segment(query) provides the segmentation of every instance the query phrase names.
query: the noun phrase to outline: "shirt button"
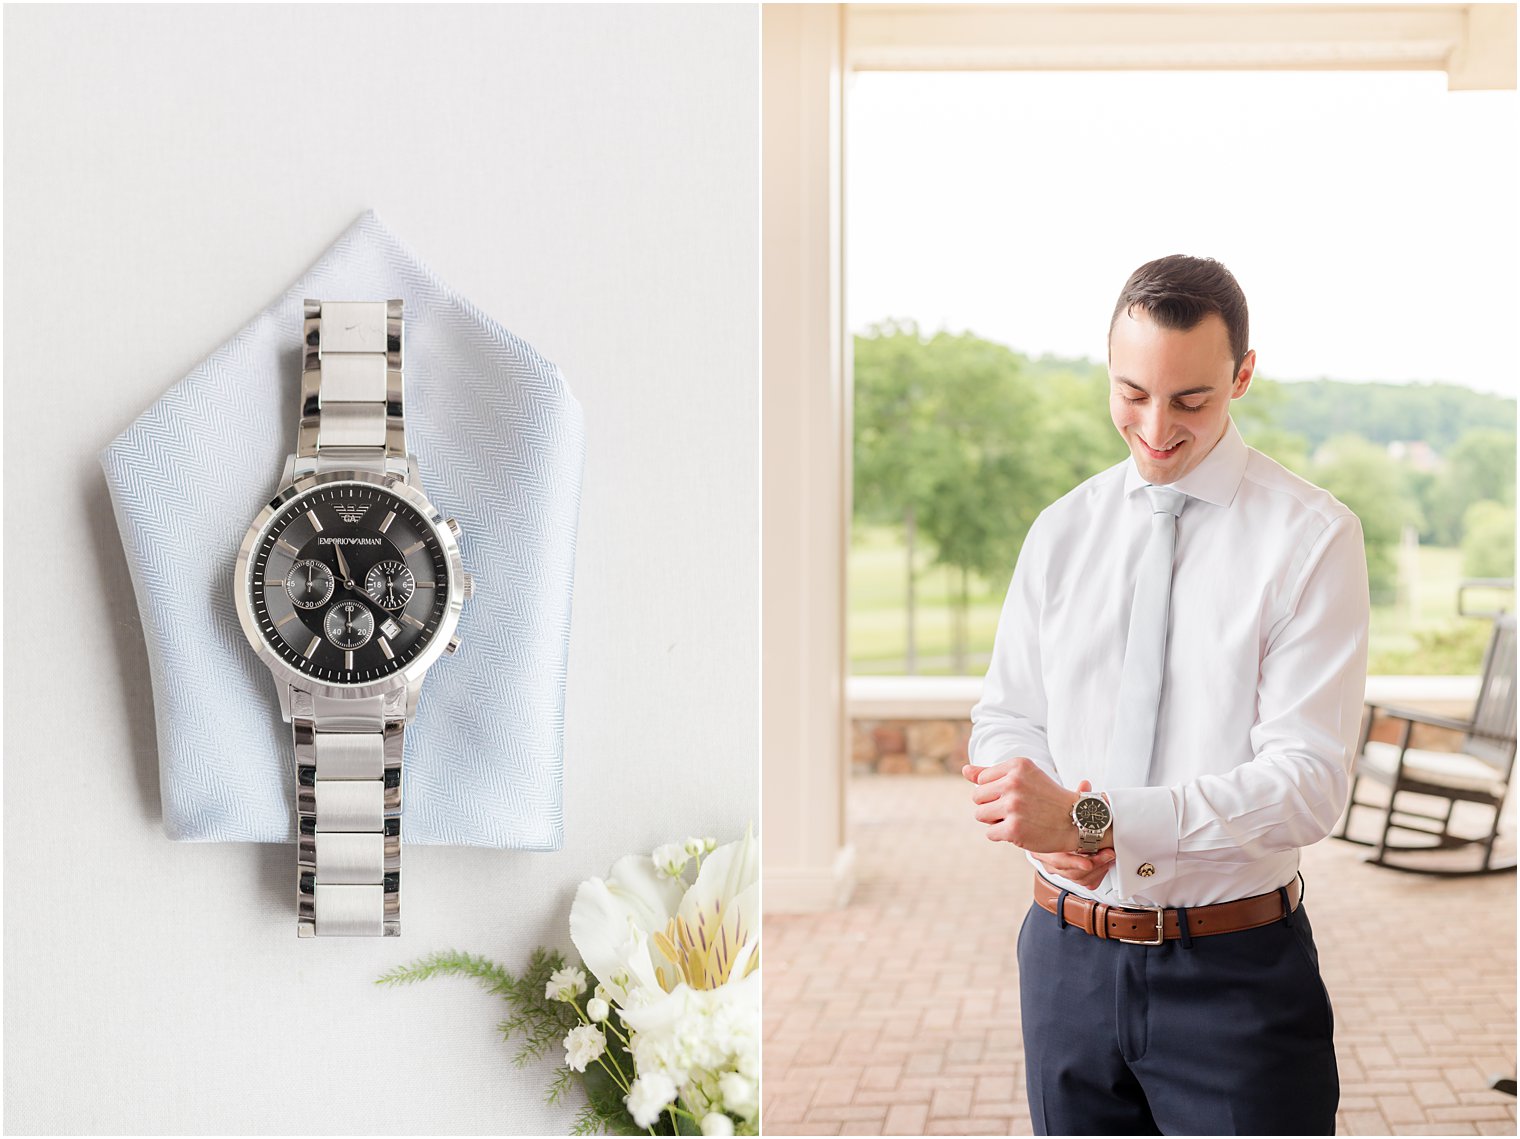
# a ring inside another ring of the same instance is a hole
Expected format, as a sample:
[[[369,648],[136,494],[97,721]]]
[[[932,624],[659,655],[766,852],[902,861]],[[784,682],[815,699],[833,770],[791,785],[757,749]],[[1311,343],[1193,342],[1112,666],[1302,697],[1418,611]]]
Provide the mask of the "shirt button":
[[[1137,872],[1140,876],[1147,877],[1153,876],[1155,872],[1155,868],[1152,863],[1146,862],[1139,866]]]

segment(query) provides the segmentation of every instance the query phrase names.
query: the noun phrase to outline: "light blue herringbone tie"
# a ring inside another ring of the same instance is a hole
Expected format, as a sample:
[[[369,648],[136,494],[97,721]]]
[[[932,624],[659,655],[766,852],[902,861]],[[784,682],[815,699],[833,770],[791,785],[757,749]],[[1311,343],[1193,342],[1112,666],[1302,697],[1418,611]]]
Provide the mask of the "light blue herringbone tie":
[[[1184,493],[1166,486],[1146,485],[1153,511],[1149,538],[1140,560],[1130,618],[1122,676],[1116,706],[1115,727],[1108,754],[1107,785],[1114,787],[1147,786],[1149,782],[1165,662],[1169,604],[1178,519],[1188,499]]]

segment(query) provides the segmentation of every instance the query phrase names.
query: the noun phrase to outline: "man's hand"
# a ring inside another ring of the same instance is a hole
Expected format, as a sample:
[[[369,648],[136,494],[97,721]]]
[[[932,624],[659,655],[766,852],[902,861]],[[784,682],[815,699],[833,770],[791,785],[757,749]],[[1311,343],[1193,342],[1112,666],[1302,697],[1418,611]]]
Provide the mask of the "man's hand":
[[[1070,813],[1079,794],[1091,789],[1090,781],[1083,779],[1073,793],[1058,786],[1030,759],[1020,757],[989,767],[963,766],[963,776],[977,787],[972,799],[978,804],[976,819],[988,824],[987,838],[996,841],[1009,841],[1029,851],[1044,867],[1087,888],[1094,888],[1104,878],[1116,855],[1111,846],[1088,855],[1075,850],[1079,839]]]
[[[987,839],[994,841],[1007,841],[1033,853],[1072,851],[1079,842],[1076,825],[1070,815],[1079,795],[1060,786],[1028,757],[1015,757],[988,767],[964,766],[962,775],[977,786],[973,794],[976,820],[988,824]]]
[[[1115,850],[1111,847],[1097,850],[1092,856],[1076,851],[1034,854],[1035,858],[1049,870],[1088,889],[1095,889],[1106,875],[1116,856]],[[1078,793],[1091,790],[1090,780],[1082,780],[1076,789]]]

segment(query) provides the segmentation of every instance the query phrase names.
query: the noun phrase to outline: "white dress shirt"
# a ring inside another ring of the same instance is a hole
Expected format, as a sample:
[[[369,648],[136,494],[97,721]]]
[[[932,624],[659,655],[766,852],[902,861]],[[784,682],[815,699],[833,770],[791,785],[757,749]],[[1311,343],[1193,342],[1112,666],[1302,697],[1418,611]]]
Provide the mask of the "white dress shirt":
[[[1366,676],[1369,590],[1361,524],[1345,505],[1245,443],[1231,418],[1219,441],[1197,466],[1171,485],[1191,496],[1178,522],[1165,668],[1149,787],[1106,788],[1106,752],[1112,735],[1137,565],[1149,533],[1151,510],[1132,457],[1090,478],[1040,512],[1023,545],[1002,612],[981,699],[972,710],[971,763],[984,766],[1027,755],[1067,789],[1086,778],[1111,800],[1115,862],[1096,889],[1085,889],[1027,857],[1050,880],[1083,896],[1119,905],[1201,905],[1268,892],[1294,879],[1301,848],[1328,835],[1344,808],[1360,728]]]

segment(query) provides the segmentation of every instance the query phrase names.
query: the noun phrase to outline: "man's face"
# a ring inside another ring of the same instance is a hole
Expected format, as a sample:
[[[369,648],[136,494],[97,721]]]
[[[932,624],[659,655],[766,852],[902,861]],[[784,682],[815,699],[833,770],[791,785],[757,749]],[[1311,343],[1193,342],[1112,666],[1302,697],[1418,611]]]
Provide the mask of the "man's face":
[[[1140,474],[1151,484],[1171,484],[1195,467],[1221,438],[1227,424],[1230,401],[1244,395],[1254,370],[1255,350],[1248,352],[1237,375],[1234,371],[1227,327],[1219,314],[1211,313],[1189,332],[1159,328],[1142,307],[1132,307],[1131,314],[1121,314],[1114,326],[1109,343],[1110,405],[1112,421],[1129,446]]]

